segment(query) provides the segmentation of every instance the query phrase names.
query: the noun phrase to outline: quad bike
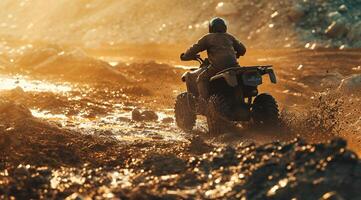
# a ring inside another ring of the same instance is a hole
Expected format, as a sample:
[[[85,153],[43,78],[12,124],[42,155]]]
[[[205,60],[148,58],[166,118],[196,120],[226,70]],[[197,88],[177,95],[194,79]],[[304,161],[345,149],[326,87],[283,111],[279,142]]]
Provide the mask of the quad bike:
[[[206,116],[210,134],[220,134],[225,126],[225,121],[230,122],[249,122],[258,128],[269,128],[278,124],[279,118],[279,109],[276,101],[271,95],[264,93],[260,95],[257,87],[262,84],[262,76],[268,74],[271,82],[275,84],[277,82],[275,74],[271,66],[260,66],[238,67],[229,68],[218,73],[210,79],[209,89],[210,95],[208,102],[199,101],[199,95],[196,82],[199,74],[211,64],[208,59],[203,60],[199,55],[194,59],[200,63],[200,67],[185,73],[182,77],[182,81],[186,83],[187,91],[177,96],[175,107],[175,117],[177,126],[185,131],[191,131],[196,124],[197,115],[202,115]]]

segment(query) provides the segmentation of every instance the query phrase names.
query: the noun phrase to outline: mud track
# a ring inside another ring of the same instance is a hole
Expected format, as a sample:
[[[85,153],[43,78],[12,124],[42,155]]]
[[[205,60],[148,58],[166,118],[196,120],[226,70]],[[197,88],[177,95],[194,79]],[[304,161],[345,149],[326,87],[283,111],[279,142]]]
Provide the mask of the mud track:
[[[191,133],[184,133],[175,126],[173,118],[173,105],[176,95],[186,88],[178,78],[188,67],[176,61],[178,49],[170,51],[157,46],[158,55],[151,58],[141,50],[127,49],[132,58],[120,51],[123,56],[107,51],[90,51],[86,53],[53,47],[39,51],[31,51],[14,58],[14,62],[2,68],[0,114],[0,145],[1,149],[0,194],[2,198],[15,198],[72,199],[80,198],[159,199],[238,199],[243,197],[249,199],[318,199],[325,195],[348,199],[359,198],[357,189],[361,183],[361,164],[357,155],[360,151],[360,96],[356,93],[350,94],[335,90],[343,78],[360,73],[358,66],[361,60],[359,51],[320,50],[316,51],[290,50],[251,50],[246,58],[240,61],[242,65],[273,64],[279,79],[279,85],[270,85],[267,80],[261,90],[275,95],[282,109],[283,129],[277,132],[259,132],[239,126],[218,137],[208,136],[204,119],[199,118],[197,128]],[[148,112],[143,119],[134,118],[135,109]],[[81,78],[76,78],[80,72]]]

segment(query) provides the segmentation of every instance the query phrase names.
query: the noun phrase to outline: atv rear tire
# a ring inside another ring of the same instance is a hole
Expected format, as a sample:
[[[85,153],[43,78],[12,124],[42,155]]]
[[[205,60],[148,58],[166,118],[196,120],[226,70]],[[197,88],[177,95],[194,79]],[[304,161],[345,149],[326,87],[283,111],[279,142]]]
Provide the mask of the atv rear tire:
[[[252,106],[252,117],[254,124],[257,128],[277,128],[279,125],[279,109],[276,101],[271,95],[267,94],[259,94],[255,99]]]
[[[217,135],[221,134],[224,128],[226,127],[228,116],[230,112],[230,107],[225,98],[221,95],[212,95],[209,99],[208,103],[207,116],[207,121],[209,132],[212,135]]]
[[[192,130],[196,122],[196,114],[194,108],[195,108],[195,104],[194,97],[192,94],[186,92],[177,96],[177,99],[175,105],[175,120],[178,127],[187,132],[193,131]]]

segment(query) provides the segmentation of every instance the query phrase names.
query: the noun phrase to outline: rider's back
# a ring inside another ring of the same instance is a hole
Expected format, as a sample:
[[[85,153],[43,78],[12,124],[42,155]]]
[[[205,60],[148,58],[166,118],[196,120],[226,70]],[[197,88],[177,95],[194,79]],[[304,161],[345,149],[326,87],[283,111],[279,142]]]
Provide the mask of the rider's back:
[[[191,57],[202,51],[207,50],[208,57],[213,67],[220,70],[236,66],[238,65],[237,58],[245,54],[246,50],[243,44],[240,43],[235,37],[230,34],[226,33],[209,33],[203,37],[185,53],[187,56]]]
[[[208,57],[215,68],[220,68],[222,69],[235,66],[238,65],[236,52],[235,47],[239,42],[231,35],[227,33],[211,33],[207,35],[206,34],[205,38],[208,45],[207,50]]]

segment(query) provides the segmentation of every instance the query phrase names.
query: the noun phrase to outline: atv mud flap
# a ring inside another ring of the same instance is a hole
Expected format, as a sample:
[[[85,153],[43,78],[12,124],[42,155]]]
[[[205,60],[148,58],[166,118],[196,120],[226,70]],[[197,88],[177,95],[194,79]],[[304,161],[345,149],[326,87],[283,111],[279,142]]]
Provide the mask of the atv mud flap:
[[[267,74],[268,72],[269,76],[271,83],[277,84],[275,83],[277,83],[277,79],[275,74],[273,70],[274,69],[267,69],[266,72]]]

